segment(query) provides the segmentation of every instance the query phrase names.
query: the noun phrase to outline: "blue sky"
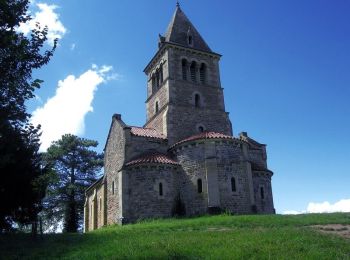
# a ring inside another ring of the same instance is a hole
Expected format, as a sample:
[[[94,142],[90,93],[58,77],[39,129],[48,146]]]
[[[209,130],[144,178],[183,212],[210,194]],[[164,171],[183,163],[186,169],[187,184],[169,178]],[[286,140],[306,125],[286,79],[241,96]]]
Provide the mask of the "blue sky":
[[[223,1],[194,0],[181,2],[181,7],[199,31],[212,50],[223,55],[220,65],[222,86],[224,90],[226,107],[233,125],[234,134],[244,131],[258,141],[267,144],[269,168],[275,172],[272,180],[276,211],[280,213],[288,211],[308,212],[350,209],[350,172],[349,168],[350,154],[350,70],[350,2],[346,0],[330,1],[323,0],[249,1]],[[157,50],[158,33],[164,33],[175,9],[176,1],[163,1],[159,0],[139,1],[122,0],[116,1],[59,1],[34,1],[31,6],[31,13],[37,20],[48,24],[52,37],[60,37],[59,46],[49,64],[33,74],[46,81],[37,93],[37,99],[28,102],[28,109],[35,114],[33,121],[43,125],[43,142],[47,145],[63,133],[68,132],[84,137],[97,140],[100,144],[98,150],[102,151],[108,133],[112,114],[120,113],[127,124],[142,126],[145,122],[146,77],[142,71]]]

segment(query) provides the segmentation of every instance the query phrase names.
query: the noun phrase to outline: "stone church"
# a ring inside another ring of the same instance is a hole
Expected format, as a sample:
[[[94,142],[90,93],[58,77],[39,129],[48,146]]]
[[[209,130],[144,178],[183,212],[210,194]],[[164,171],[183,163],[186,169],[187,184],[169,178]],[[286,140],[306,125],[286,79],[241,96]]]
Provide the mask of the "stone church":
[[[147,74],[146,124],[142,127],[126,125],[120,114],[113,115],[104,151],[104,176],[87,189],[84,210],[84,230],[89,231],[106,225],[130,223],[147,218],[162,218],[181,215],[190,216],[223,212],[230,212],[234,214],[269,214],[275,212],[271,185],[272,172],[267,167],[266,146],[254,140],[245,132],[240,133],[238,137],[233,136],[229,113],[225,111],[224,96],[220,80],[219,62],[221,55],[213,52],[178,5],[164,36],[159,35],[158,50],[143,71]]]

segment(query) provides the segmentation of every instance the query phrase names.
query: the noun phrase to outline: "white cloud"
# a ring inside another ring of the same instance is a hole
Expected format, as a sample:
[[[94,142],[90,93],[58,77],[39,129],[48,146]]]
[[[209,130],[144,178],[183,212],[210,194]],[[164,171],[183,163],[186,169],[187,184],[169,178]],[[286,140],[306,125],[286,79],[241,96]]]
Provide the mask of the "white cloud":
[[[62,23],[59,19],[59,15],[54,11],[59,7],[55,5],[51,5],[44,3],[31,3],[39,9],[34,15],[31,15],[32,19],[26,23],[22,23],[19,27],[18,30],[26,35],[30,33],[32,29],[36,28],[36,23],[40,23],[40,27],[48,26],[48,35],[47,33],[48,40],[48,44],[53,45],[54,39],[61,39],[66,32],[66,29]]]
[[[41,139],[41,145],[40,150],[44,151],[51,145],[52,141],[58,140],[64,134],[70,133],[77,135],[82,135],[84,132],[84,119],[86,114],[93,111],[92,103],[95,92],[100,84],[107,81],[112,70],[111,66],[105,66],[99,67],[93,64],[92,68],[83,73],[79,76],[69,75],[64,80],[60,80],[54,96],[48,99],[44,105],[38,108],[33,112],[32,121],[34,125],[40,124],[42,132]]]
[[[332,204],[327,201],[319,203],[310,202],[308,205],[307,209],[305,211],[301,211],[289,210],[283,212],[282,214],[288,214],[293,215],[297,214],[314,213],[324,213],[345,212],[350,212],[350,199],[343,199],[339,201],[338,201],[333,204]]]
[[[322,213],[341,212],[350,212],[350,199],[344,199],[332,204],[331,204],[327,201],[326,201],[322,203],[314,203],[312,202],[308,204],[307,211],[309,213]]]

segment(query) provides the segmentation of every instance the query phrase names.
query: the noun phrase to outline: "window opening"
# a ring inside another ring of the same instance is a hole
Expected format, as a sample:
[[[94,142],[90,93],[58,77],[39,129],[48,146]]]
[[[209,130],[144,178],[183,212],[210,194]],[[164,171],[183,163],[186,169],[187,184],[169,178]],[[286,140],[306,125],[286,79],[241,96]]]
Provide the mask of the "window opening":
[[[196,62],[192,62],[190,68],[191,80],[194,82],[196,82],[197,78],[196,80]]]
[[[160,83],[164,82],[163,81],[163,65],[161,65],[160,68]]]
[[[159,109],[159,105],[158,101],[156,101],[155,106],[155,113],[158,113]]]
[[[200,179],[197,180],[197,185],[198,193],[202,193],[202,180]]]
[[[193,45],[193,38],[190,34],[188,37],[188,43],[189,45]]]
[[[184,58],[182,61],[182,76],[183,80],[187,80],[187,62]]]
[[[236,186],[236,181],[234,177],[232,177],[231,180],[231,188],[232,192],[236,192],[237,191]]]
[[[206,80],[206,65],[203,63],[202,62],[200,69],[200,80],[201,84],[204,84]]]
[[[265,198],[264,189],[263,187],[260,187],[260,193],[261,199],[264,199]]]
[[[115,188],[115,185],[113,180],[112,185],[112,194],[114,195],[115,190],[114,192]]]
[[[200,95],[199,94],[195,94],[195,107],[200,107]]]
[[[159,196],[163,196],[163,187],[162,183],[159,183]]]
[[[204,132],[204,127],[203,126],[199,126],[198,129],[199,132],[202,133]]]

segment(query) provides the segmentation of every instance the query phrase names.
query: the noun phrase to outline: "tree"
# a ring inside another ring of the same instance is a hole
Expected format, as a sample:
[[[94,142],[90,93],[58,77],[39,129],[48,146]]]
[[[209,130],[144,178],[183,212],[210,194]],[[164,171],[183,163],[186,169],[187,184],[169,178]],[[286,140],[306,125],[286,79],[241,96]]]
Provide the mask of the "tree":
[[[100,171],[103,165],[103,154],[98,153],[90,149],[98,145],[97,141],[80,138],[74,135],[67,134],[62,136],[60,140],[54,142],[48,149],[44,156],[45,165],[51,169],[51,182],[48,187],[47,196],[44,200],[44,210],[46,215],[46,219],[50,219],[57,224],[58,222],[63,220],[64,232],[76,232],[82,224],[85,195],[86,188],[96,181],[97,175]]]
[[[37,182],[42,172],[40,165],[39,143],[40,129],[32,126],[29,121],[30,115],[26,110],[25,102],[34,97],[34,91],[39,88],[42,81],[38,79],[32,79],[32,71],[39,68],[48,63],[56,47],[56,40],[52,49],[43,51],[43,46],[47,38],[47,28],[41,28],[39,23],[28,38],[17,30],[19,25],[31,19],[27,12],[29,4],[29,0],[0,0],[0,172],[1,176],[0,189],[0,231],[9,229],[14,221],[18,221],[23,224],[31,223],[35,219],[40,208],[40,200],[42,196],[42,185]]]

